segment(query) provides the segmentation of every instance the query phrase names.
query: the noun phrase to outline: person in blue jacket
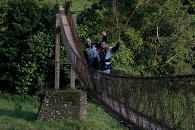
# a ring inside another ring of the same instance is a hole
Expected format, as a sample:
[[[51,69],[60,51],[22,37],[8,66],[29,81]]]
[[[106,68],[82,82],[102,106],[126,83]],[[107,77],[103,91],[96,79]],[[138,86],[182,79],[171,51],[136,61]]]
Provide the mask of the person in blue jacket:
[[[87,66],[95,69],[98,69],[98,61],[100,60],[99,57],[99,56],[96,50],[99,48],[99,45],[92,44],[92,42],[90,38],[87,38],[86,41],[86,47],[83,51],[83,52],[85,56],[85,58],[87,62]],[[107,41],[106,33],[104,30],[102,33],[103,37],[102,40]]]

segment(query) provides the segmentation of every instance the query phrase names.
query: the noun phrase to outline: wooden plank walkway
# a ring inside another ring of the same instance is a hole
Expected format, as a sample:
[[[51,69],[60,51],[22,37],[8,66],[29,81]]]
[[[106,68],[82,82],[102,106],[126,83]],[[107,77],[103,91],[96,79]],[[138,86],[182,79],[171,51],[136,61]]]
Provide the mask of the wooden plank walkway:
[[[77,55],[78,56],[81,58],[81,55],[80,55],[74,39],[73,40],[73,35],[71,31],[71,28],[68,22],[67,17],[66,17],[64,8],[61,6],[60,5],[59,9],[61,16],[61,23],[62,21],[61,26],[61,30],[63,38],[63,42],[69,43]]]
[[[115,113],[122,114],[119,116],[122,116],[125,120],[126,121],[130,121],[130,125],[133,124],[134,124],[139,127],[147,130],[169,130],[169,128],[164,127],[156,123],[151,121],[139,114],[134,112],[134,111],[126,107],[121,103],[120,103],[114,99],[110,97],[111,98],[107,98],[107,96],[102,95],[98,97],[100,99],[97,99],[103,101],[106,106],[111,108],[111,110]]]

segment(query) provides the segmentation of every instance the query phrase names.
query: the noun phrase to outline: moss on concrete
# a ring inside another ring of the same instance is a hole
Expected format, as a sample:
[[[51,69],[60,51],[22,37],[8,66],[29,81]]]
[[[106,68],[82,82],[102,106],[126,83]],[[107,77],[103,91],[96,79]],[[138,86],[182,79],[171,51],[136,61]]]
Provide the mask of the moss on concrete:
[[[51,119],[58,120],[73,119],[77,120],[86,118],[86,111],[87,97],[85,92],[78,90],[55,90],[51,91],[46,91],[45,94],[44,98],[38,113],[37,120],[42,120]]]

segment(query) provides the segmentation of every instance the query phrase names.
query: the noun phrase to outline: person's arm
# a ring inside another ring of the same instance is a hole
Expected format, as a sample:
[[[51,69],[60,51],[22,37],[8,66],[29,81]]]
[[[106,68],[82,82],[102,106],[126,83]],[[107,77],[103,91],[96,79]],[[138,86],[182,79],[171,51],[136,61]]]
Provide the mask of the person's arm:
[[[119,49],[120,45],[120,43],[117,43],[112,49],[113,54],[114,53]]]
[[[112,52],[114,53],[119,49],[121,41],[120,42],[120,37],[116,45],[112,48]]]
[[[102,41],[105,41],[107,44],[107,35],[106,31],[102,31],[102,36],[103,34]]]

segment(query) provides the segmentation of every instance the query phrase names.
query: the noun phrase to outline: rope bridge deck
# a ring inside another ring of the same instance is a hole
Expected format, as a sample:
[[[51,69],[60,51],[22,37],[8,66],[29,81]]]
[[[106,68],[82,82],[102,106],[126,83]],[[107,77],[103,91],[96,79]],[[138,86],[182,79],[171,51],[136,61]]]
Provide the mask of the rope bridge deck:
[[[155,130],[167,130],[171,129],[180,130],[191,130],[195,129],[195,75],[189,75],[165,77],[138,77],[126,75],[116,74],[110,74],[110,75],[98,72],[92,69],[88,69],[86,63],[83,53],[84,46],[76,31],[74,23],[69,8],[65,8],[63,7],[59,7],[59,11],[61,22],[61,33],[64,45],[65,45],[67,54],[72,66],[79,80],[84,88],[88,93],[93,98],[97,100],[107,108],[112,111],[118,115],[124,120],[130,124],[133,124],[142,129]]]

